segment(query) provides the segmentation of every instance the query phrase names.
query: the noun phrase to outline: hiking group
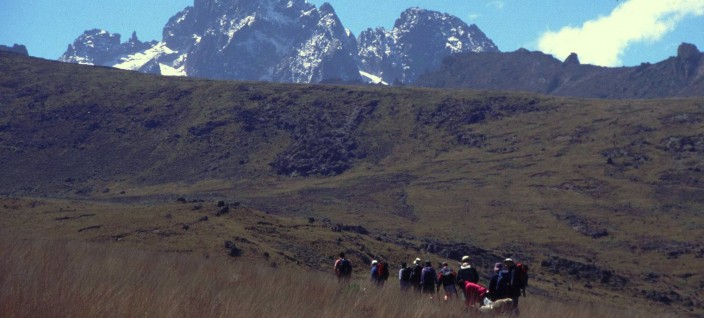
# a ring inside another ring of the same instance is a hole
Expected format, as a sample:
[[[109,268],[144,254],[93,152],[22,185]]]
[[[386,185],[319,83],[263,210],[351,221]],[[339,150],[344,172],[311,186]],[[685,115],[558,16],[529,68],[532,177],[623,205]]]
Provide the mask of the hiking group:
[[[447,262],[442,263],[440,267],[436,270],[428,259],[422,263],[420,258],[415,259],[411,268],[404,261],[398,273],[398,278],[401,290],[410,290],[433,297],[442,289],[444,293],[443,299],[447,301],[458,298],[458,293],[462,297],[467,308],[483,311],[499,310],[518,314],[518,304],[520,296],[525,296],[525,289],[528,283],[528,269],[526,265],[509,258],[495,264],[487,287],[479,283],[480,276],[476,268],[469,263],[469,256],[464,256],[457,272],[452,269]],[[383,286],[389,277],[389,263],[373,260],[371,263],[370,278],[373,285]],[[341,253],[336,261],[334,267],[336,275],[339,279],[350,279],[352,272],[352,263]]]

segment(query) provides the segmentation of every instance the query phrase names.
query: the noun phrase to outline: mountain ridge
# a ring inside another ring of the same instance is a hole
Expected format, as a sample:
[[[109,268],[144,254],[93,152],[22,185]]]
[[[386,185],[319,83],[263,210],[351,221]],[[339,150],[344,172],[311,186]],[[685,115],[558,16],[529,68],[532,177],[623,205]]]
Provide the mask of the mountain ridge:
[[[356,38],[343,25],[331,4],[325,3],[318,8],[302,0],[288,1],[269,0],[256,2],[246,1],[221,2],[212,0],[198,1],[171,17],[163,29],[162,40],[149,42],[148,47],[129,51],[119,41],[119,36],[103,30],[89,30],[78,38],[58,60],[66,62],[100,65],[157,74],[201,77],[215,79],[228,79],[304,83],[314,83],[335,81],[350,82],[370,82],[395,81],[401,83],[410,83],[421,73],[440,64],[442,58],[455,53],[469,51],[497,50],[494,44],[475,25],[469,26],[456,17],[418,8],[410,8],[402,13],[393,30],[382,35],[393,42],[391,57],[360,55],[361,50]],[[368,58],[383,59],[386,65],[376,68],[374,63],[365,63]],[[94,46],[93,41],[110,44]],[[432,38],[430,47],[423,44]],[[363,43],[366,49],[374,43]],[[371,51],[380,51],[388,48],[378,48]]]
[[[560,61],[551,56],[538,51],[533,52],[522,49],[513,52],[457,55],[446,58],[438,70],[424,74],[416,83],[418,86],[452,88],[499,89],[524,91],[552,95],[597,98],[647,98],[704,96],[704,55],[695,45],[684,43],[678,47],[677,55],[655,64],[644,63],[639,66],[613,68],[579,64],[579,57],[573,53],[564,61]]]

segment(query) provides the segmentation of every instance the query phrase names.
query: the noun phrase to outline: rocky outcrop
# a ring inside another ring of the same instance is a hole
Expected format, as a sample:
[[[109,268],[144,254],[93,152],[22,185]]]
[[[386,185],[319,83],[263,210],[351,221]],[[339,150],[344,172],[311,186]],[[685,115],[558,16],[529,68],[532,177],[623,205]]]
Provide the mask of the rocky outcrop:
[[[619,289],[624,287],[628,282],[627,278],[619,275],[610,270],[603,269],[594,264],[590,263],[589,264],[563,258],[556,256],[550,256],[549,258],[541,262],[541,267],[554,274],[567,275],[580,280],[584,280],[590,282],[597,282],[601,284],[610,286]]]
[[[5,52],[15,53],[27,56],[29,55],[27,49],[24,45],[15,44],[11,47],[3,45],[0,45],[0,51]]]
[[[571,228],[577,232],[586,236],[596,239],[608,236],[609,234],[608,230],[596,221],[577,215],[569,214],[565,216],[557,216],[558,220],[562,220]]]
[[[120,57],[129,55],[146,50],[154,46],[157,42],[140,42],[135,31],[126,43],[121,43],[121,35],[116,33],[114,34],[104,30],[96,29],[86,31],[68,46],[67,50],[59,59],[59,61],[81,64],[92,65],[110,65],[118,64]]]
[[[364,152],[359,150],[356,138],[355,131],[362,121],[376,109],[376,102],[353,109],[348,112],[327,116],[316,116],[312,118],[302,118],[292,121],[293,116],[286,118],[277,118],[277,126],[290,131],[294,140],[283,152],[279,153],[271,164],[277,174],[293,176],[308,176],[312,175],[327,176],[338,175],[352,167],[353,159],[366,157]],[[313,108],[324,108],[328,106],[324,102],[320,101],[313,104]],[[264,118],[260,116],[252,116],[250,117]],[[256,122],[250,125],[256,127]]]

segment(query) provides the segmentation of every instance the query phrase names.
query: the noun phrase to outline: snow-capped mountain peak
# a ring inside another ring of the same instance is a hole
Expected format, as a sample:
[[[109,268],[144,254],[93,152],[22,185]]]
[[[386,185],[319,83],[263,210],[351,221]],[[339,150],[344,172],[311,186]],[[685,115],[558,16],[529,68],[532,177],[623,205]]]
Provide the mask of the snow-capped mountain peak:
[[[497,51],[496,46],[474,25],[469,26],[457,18],[443,13],[415,8],[411,8],[403,12],[391,31],[380,28],[366,30],[359,35],[359,40],[343,25],[331,4],[325,3],[318,8],[304,0],[195,0],[193,4],[171,17],[163,29],[161,42],[140,42],[135,33],[124,43],[120,43],[120,35],[97,29],[87,31],[71,44],[60,60],[75,63],[109,66],[125,69],[167,75],[193,76],[217,79],[257,80],[287,82],[313,83],[331,80],[354,81],[364,80],[373,83],[412,83],[422,72],[436,68],[445,56],[466,52]]]
[[[458,18],[448,14],[417,8],[409,8],[403,12],[391,31],[387,31],[382,28],[368,29],[360,34],[359,39],[358,53],[360,57],[360,70],[378,77],[389,83],[411,83],[425,71],[436,68],[441,64],[442,59],[450,55],[468,52],[495,52],[499,50],[491,40],[486,37],[476,25],[468,25]]]

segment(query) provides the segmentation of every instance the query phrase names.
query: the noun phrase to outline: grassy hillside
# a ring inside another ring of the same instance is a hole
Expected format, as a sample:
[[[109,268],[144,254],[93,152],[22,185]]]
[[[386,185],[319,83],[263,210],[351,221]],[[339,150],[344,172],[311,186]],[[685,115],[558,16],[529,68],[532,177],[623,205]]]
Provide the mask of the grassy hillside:
[[[28,238],[39,236],[134,246],[141,249],[226,256],[225,240],[237,246],[242,257],[279,267],[327,269],[340,249],[349,252],[356,264],[367,264],[372,258],[389,260],[394,266],[419,256],[439,261],[471,255],[486,277],[492,264],[508,255],[531,264],[531,293],[557,299],[701,315],[704,286],[704,231],[703,206],[704,99],[632,100],[584,100],[492,91],[439,90],[372,87],[291,85],[166,78],[109,69],[64,64],[0,53],[0,194],[5,195],[1,207],[3,232]]]
[[[282,271],[252,263],[231,263],[218,259],[205,259],[188,255],[167,255],[149,252],[136,252],[130,249],[75,243],[36,241],[11,241],[1,240],[0,245],[0,273],[4,279],[0,281],[0,316],[5,317],[102,317],[146,316],[169,317],[426,317],[479,317],[465,311],[460,301],[444,302],[415,294],[401,292],[391,281],[381,289],[363,280],[354,280],[347,284],[340,284],[332,277],[304,270]],[[607,318],[648,316],[637,310],[612,309],[599,305],[555,303],[539,297],[534,297],[521,308],[521,317],[602,317]],[[659,317],[676,317],[672,313]]]

